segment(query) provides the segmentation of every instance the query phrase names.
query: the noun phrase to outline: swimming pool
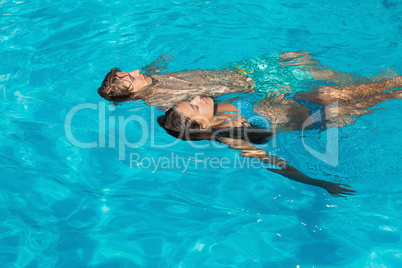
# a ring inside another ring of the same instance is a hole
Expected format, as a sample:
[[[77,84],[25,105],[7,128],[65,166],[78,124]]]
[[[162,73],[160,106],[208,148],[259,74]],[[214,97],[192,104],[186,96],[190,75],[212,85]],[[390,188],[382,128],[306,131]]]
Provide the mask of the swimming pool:
[[[293,165],[312,177],[350,184],[359,193],[347,199],[334,198],[321,189],[291,181],[259,168],[244,168],[235,164],[239,154],[233,150],[206,148],[197,150],[201,157],[229,158],[228,168],[202,167],[203,159],[197,159],[190,144],[181,141],[173,147],[159,148],[174,140],[156,125],[139,131],[139,124],[126,125],[126,139],[135,143],[144,135],[159,137],[154,142],[148,138],[141,146],[126,149],[125,155],[132,153],[144,161],[119,160],[119,137],[108,130],[119,126],[119,116],[135,115],[155,123],[151,108],[140,102],[127,103],[114,109],[103,102],[96,91],[106,73],[114,66],[131,69],[146,65],[163,53],[170,52],[175,55],[167,70],[172,71],[201,68],[212,69],[253,58],[259,58],[285,51],[307,50],[324,65],[336,70],[368,76],[379,75],[387,66],[401,75],[402,6],[399,1],[339,1],[335,3],[316,1],[282,1],[259,3],[252,1],[102,1],[1,1],[0,72],[1,113],[0,143],[1,163],[0,262],[3,267],[299,267],[398,267],[402,261],[401,232],[402,177],[401,166],[402,100],[387,101],[376,108],[385,108],[357,119],[356,123],[339,130],[339,162],[336,168],[316,159],[303,146],[300,131],[279,134],[271,151],[291,161]],[[71,129],[76,138],[84,143],[98,142],[94,148],[81,148],[71,143],[64,132],[67,114],[78,105],[87,105],[72,118]],[[310,131],[303,139],[305,144],[319,151],[325,146],[326,133]],[[155,157],[177,159],[190,163],[186,170],[183,164],[153,171]]]

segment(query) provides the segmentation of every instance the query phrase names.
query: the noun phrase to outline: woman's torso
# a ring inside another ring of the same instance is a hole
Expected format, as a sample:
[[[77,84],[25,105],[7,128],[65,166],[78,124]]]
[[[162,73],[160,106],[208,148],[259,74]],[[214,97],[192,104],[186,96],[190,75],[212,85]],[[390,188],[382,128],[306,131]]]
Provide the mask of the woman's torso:
[[[221,121],[220,126],[227,127],[232,126],[230,127],[253,126],[259,128],[270,129],[271,125],[269,119],[259,114],[254,111],[254,105],[250,102],[242,99],[238,99],[222,104],[218,109],[218,113],[216,113],[216,116],[221,117]]]
[[[310,128],[317,125],[323,115],[318,106],[313,108],[307,103],[302,104],[290,98],[283,98],[274,100],[266,99],[262,100],[255,104],[244,100],[236,100],[229,102],[233,105],[232,112],[218,116],[226,116],[223,126],[227,127],[229,126],[234,127],[245,126],[248,124],[260,128],[268,128],[272,131],[286,131],[299,130],[305,128]],[[314,124],[306,126],[305,123],[308,118],[314,121]]]

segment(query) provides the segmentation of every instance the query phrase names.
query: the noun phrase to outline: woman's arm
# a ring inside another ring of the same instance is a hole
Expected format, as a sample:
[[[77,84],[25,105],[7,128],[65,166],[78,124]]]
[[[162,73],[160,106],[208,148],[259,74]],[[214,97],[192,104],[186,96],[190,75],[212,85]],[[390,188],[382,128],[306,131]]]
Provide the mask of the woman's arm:
[[[342,185],[346,187],[350,187],[350,185],[335,183],[330,182],[311,178],[305,175],[292,166],[289,165],[287,161],[275,156],[269,155],[267,151],[256,148],[254,145],[243,140],[223,137],[218,140],[226,144],[232,149],[241,150],[241,155],[245,157],[253,158],[257,158],[262,162],[277,166],[281,169],[266,168],[269,170],[292,180],[311,185],[323,188],[334,197],[342,197],[348,195],[353,195],[356,191],[342,187]]]
[[[342,197],[346,195],[353,195],[356,191],[345,188],[340,185],[347,187],[351,187],[350,185],[344,184],[334,183],[326,181],[321,180],[313,179],[305,175],[299,171],[295,168],[289,165],[286,165],[286,168],[281,170],[268,168],[267,169],[278,174],[288,178],[299,182],[316,186],[320,187],[324,189],[334,197]]]

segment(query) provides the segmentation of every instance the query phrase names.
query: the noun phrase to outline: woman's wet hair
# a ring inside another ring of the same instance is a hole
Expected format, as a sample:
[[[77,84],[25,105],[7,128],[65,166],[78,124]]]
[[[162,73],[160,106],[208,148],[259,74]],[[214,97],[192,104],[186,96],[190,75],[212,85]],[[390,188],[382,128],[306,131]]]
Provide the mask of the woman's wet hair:
[[[254,144],[262,144],[267,142],[272,138],[272,134],[269,130],[265,129],[250,127],[211,128],[203,129],[201,124],[190,118],[184,116],[176,105],[167,110],[165,115],[159,116],[157,120],[160,126],[164,128],[167,132],[169,134],[176,138],[187,141],[208,140],[219,141],[219,138],[226,138],[241,139]]]

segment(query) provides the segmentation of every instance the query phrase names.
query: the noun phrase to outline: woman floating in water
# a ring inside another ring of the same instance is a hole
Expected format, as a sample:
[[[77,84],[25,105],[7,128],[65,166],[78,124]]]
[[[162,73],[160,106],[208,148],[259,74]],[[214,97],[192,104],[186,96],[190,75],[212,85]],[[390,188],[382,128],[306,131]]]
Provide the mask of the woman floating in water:
[[[189,102],[182,102],[172,107],[162,116],[158,118],[158,122],[169,134],[184,140],[200,140],[204,139],[217,140],[227,144],[231,148],[241,150],[243,156],[259,159],[263,162],[279,167],[279,169],[267,168],[271,171],[296,181],[324,188],[333,196],[353,195],[356,191],[345,188],[350,186],[310,178],[291,166],[284,160],[270,155],[264,150],[256,148],[252,143],[260,143],[270,137],[274,132],[298,130],[309,128],[320,128],[331,127],[334,123],[339,127],[353,122],[350,118],[354,120],[361,115],[368,114],[373,111],[368,109],[384,101],[393,99],[402,98],[402,76],[397,76],[391,79],[365,84],[350,86],[324,86],[312,92],[303,92],[295,95],[285,94],[280,100],[264,99],[254,105],[247,101],[241,99],[230,102],[216,103],[209,97],[196,97]]]
[[[142,69],[143,74],[138,70],[130,72],[123,71],[117,68],[112,69],[106,76],[101,86],[98,90],[99,95],[108,100],[114,102],[122,102],[132,100],[144,100],[145,104],[155,106],[160,109],[165,110],[173,105],[181,102],[190,100],[198,95],[203,96],[217,97],[224,94],[235,93],[249,93],[254,91],[254,81],[249,77],[253,71],[237,66],[232,66],[233,69],[228,68],[220,70],[199,70],[183,71],[171,73],[160,73],[160,71],[166,67],[169,61],[166,55],[162,55],[159,59]],[[314,60],[308,52],[304,51],[297,52],[287,52],[279,54],[279,56],[269,56],[265,58],[258,58],[251,60],[256,62],[254,69],[258,72],[265,68],[263,77],[269,77],[264,79],[272,80],[274,84],[282,84],[277,81],[278,77],[275,77],[269,73],[274,69],[278,74],[275,76],[284,76],[283,73],[289,74],[286,79],[301,80],[325,80],[333,83],[358,81],[363,82],[369,79],[349,74],[341,73],[325,69],[317,65],[318,61]],[[279,66],[272,69],[264,67],[265,63],[273,61],[273,66]],[[264,86],[262,84],[269,84],[266,80],[256,86]],[[283,72],[278,71],[279,68]]]

